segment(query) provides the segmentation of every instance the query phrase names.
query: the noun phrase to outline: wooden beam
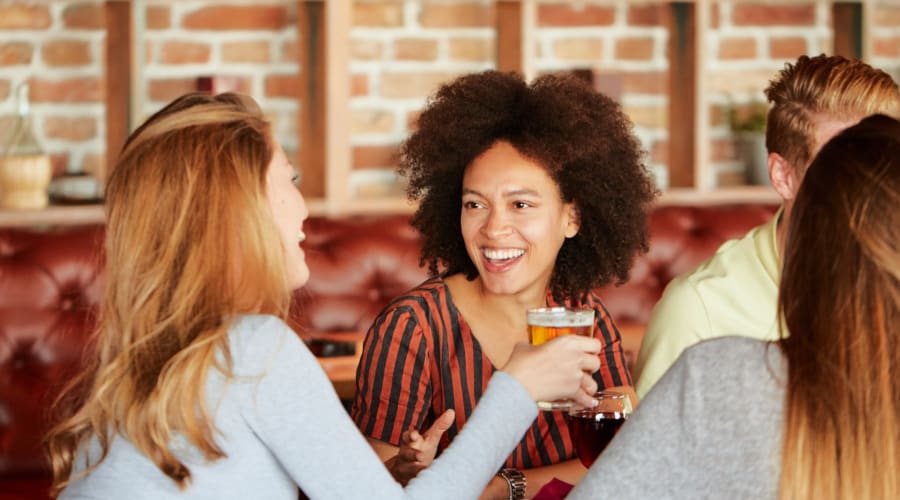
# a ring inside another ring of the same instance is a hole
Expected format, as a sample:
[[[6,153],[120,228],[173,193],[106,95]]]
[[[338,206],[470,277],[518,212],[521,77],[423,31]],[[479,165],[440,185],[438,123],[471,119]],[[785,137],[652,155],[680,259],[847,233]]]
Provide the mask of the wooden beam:
[[[321,1],[304,1],[298,1],[298,33],[300,76],[298,88],[300,131],[298,158],[298,167],[302,172],[301,191],[306,198],[324,197],[326,193],[325,179],[326,171],[326,126],[328,89],[326,78],[326,56],[327,40],[325,3]]]
[[[863,4],[859,2],[836,2],[832,5],[834,54],[850,58],[863,59]]]
[[[133,46],[132,37],[132,12],[131,1],[109,0],[105,4],[106,37],[105,50],[106,152],[106,161],[97,174],[98,180],[103,184],[112,167],[116,163],[118,156],[130,130],[130,99],[132,55]]]
[[[495,4],[496,69],[500,71],[515,72],[525,75],[525,61],[523,49],[524,38],[523,21],[524,8],[521,2],[516,0],[497,0]]]
[[[669,102],[669,122],[668,126],[669,138],[669,187],[693,187],[696,182],[695,173],[697,156],[695,148],[697,87],[697,76],[696,51],[697,51],[695,6],[693,2],[672,2],[669,6],[668,16],[670,37],[668,42],[669,76],[668,88]]]

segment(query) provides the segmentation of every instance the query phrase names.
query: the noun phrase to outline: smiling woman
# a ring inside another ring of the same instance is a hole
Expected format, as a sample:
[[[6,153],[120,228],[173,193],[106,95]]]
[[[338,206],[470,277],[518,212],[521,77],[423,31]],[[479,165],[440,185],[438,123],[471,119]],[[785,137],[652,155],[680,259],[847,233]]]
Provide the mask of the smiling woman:
[[[595,379],[600,388],[617,388],[631,395],[631,384],[618,331],[594,289],[613,281],[625,281],[634,256],[647,248],[647,210],[656,193],[642,161],[643,157],[630,122],[616,102],[570,76],[543,76],[529,85],[516,75],[491,71],[462,77],[442,87],[419,118],[416,132],[405,142],[400,170],[409,178],[409,197],[420,202],[412,223],[423,235],[422,261],[428,263],[432,279],[390,304],[375,321],[366,337],[358,375],[353,417],[381,457],[388,460],[396,478],[408,481],[462,430],[495,370],[507,360],[517,343],[527,342],[526,309],[560,305],[594,309],[593,335],[604,345]],[[530,497],[555,476],[575,484],[585,470],[578,460],[563,413],[543,411],[505,463],[506,468],[489,485],[482,498]],[[405,433],[409,426],[426,431]]]

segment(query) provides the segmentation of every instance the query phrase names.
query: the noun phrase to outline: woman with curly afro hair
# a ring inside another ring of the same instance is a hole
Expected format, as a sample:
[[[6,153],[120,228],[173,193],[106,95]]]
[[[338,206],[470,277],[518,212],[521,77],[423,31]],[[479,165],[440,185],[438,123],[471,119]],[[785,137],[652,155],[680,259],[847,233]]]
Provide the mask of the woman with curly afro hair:
[[[375,321],[367,334],[358,371],[352,417],[400,482],[409,480],[454,439],[469,417],[492,373],[510,357],[516,343],[527,342],[526,309],[541,307],[568,306],[595,310],[594,336],[602,341],[601,369],[593,375],[600,388],[618,388],[633,395],[618,330],[594,290],[612,281],[625,282],[634,257],[648,247],[647,211],[657,192],[642,161],[643,154],[630,122],[617,103],[573,76],[545,75],[528,85],[519,75],[490,71],[463,76],[441,87],[421,113],[416,129],[403,146],[400,172],[409,179],[408,196],[420,204],[411,222],[423,237],[421,260],[433,278],[391,303]],[[529,498],[554,477],[576,484],[585,471],[577,459],[563,411],[543,411],[481,498]],[[429,429],[420,434],[407,429]]]

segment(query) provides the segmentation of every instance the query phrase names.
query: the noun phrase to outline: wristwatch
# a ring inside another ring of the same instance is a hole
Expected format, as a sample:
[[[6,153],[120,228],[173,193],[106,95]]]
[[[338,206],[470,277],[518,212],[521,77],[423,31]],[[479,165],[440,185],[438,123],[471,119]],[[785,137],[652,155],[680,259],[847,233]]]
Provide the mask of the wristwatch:
[[[509,495],[508,500],[520,500],[525,498],[526,486],[526,477],[521,471],[511,468],[504,468],[497,474],[507,482]]]

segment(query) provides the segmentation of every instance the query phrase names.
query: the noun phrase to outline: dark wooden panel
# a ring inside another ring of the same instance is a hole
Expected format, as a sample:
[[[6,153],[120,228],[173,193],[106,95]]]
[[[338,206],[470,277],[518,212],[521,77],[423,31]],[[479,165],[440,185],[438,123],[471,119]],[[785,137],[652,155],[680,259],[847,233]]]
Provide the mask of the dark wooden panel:
[[[863,55],[863,4],[856,2],[835,2],[832,6],[834,42],[834,53],[845,57],[861,59]]]
[[[130,98],[132,55],[133,44],[132,40],[131,1],[106,1],[105,6],[106,25],[105,64],[106,135],[106,161],[102,172],[98,172],[98,177],[102,183],[110,169],[114,166],[123,145],[129,133],[130,125]]]
[[[669,98],[669,187],[694,187],[695,181],[696,155],[695,147],[696,119],[695,115],[697,66],[696,61],[696,25],[695,4],[688,2],[672,2],[669,7],[668,16],[670,37],[668,44],[669,74],[668,94]]]
[[[327,92],[326,63],[327,45],[326,21],[327,9],[324,1],[318,0],[298,1],[298,33],[300,76],[298,90],[298,98],[300,102],[298,167],[302,172],[301,191],[306,198],[324,197],[326,189],[326,149]]]
[[[497,0],[496,5],[496,68],[501,71],[510,71],[524,74],[523,51],[523,36],[522,23],[523,7],[518,0]]]

